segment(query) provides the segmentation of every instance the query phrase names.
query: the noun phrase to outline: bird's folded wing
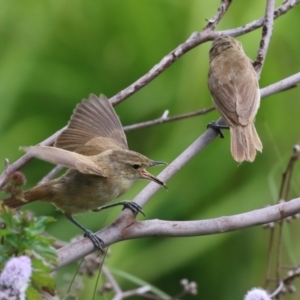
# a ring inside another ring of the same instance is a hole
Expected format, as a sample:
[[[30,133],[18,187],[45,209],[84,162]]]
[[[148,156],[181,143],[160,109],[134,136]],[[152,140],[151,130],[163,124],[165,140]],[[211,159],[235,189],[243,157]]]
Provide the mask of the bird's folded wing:
[[[76,107],[71,118],[66,130],[62,132],[55,142],[55,147],[61,148],[70,151],[72,151],[86,155],[95,155],[110,149],[128,149],[126,137],[119,119],[108,99],[104,95],[100,95],[100,97],[91,94],[88,100],[85,99],[80,103]]]
[[[253,85],[255,88],[255,82],[250,88],[246,81],[239,80],[241,82],[237,83],[230,82],[221,86],[217,88],[213,91],[211,93],[219,111],[226,120],[228,124],[232,126],[241,125],[247,125],[249,122],[253,122],[256,113],[259,105],[260,96],[258,87],[253,89]]]
[[[44,160],[51,163],[65,166],[72,169],[76,169],[80,172],[86,174],[96,175],[104,177],[107,177],[105,173],[101,168],[101,167],[94,162],[91,157],[87,157],[83,155],[65,150],[53,147],[43,146],[33,146],[31,147],[20,147],[20,149],[28,153],[34,157]]]

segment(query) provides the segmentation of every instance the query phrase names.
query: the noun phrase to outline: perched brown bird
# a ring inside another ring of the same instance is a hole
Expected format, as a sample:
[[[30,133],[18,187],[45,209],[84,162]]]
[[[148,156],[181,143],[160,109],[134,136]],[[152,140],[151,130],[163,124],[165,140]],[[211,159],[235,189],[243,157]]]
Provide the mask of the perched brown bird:
[[[209,53],[210,57],[210,66],[208,78],[208,85],[216,108],[225,120],[229,126],[231,135],[231,152],[233,157],[237,162],[248,161],[254,161],[256,154],[256,150],[262,152],[262,144],[254,126],[255,117],[260,104],[260,94],[257,75],[250,60],[244,52],[241,43],[229,36],[220,36],[214,40]]]
[[[154,161],[136,152],[128,150],[126,137],[121,124],[112,106],[106,97],[102,94],[99,98],[94,95],[90,95],[89,99],[77,105],[66,130],[62,132],[55,142],[55,147],[41,146],[22,148],[33,156],[52,163],[65,166],[70,169],[61,177],[42,184],[24,192],[24,202],[19,200],[12,196],[4,200],[4,204],[12,208],[16,208],[33,201],[39,200],[52,203],[63,212],[66,217],[85,232],[85,236],[90,238],[96,247],[101,250],[103,241],[92,232],[80,225],[71,215],[91,210],[98,211],[116,205],[122,205],[136,212],[142,212],[140,205],[130,201],[124,201],[110,205],[102,206],[106,203],[124,194],[137,179],[147,179],[165,187],[163,182],[146,171],[145,168],[166,163]]]

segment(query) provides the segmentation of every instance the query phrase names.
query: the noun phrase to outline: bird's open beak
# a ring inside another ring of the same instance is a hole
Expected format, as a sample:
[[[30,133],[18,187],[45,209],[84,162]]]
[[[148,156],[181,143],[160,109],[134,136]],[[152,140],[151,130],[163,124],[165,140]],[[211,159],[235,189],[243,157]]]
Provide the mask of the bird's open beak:
[[[141,178],[146,179],[153,181],[162,186],[166,189],[168,189],[164,182],[163,182],[156,177],[149,173],[146,169],[142,168],[140,171]],[[167,165],[167,163],[160,161],[152,161],[152,166],[161,165]]]
[[[168,163],[160,161],[152,161],[152,166],[161,165],[168,165]]]
[[[167,189],[168,189],[164,182],[163,182],[156,177],[152,175],[143,168],[143,169],[140,170],[140,172],[141,178],[146,179],[153,181]],[[164,162],[163,164],[165,164]]]

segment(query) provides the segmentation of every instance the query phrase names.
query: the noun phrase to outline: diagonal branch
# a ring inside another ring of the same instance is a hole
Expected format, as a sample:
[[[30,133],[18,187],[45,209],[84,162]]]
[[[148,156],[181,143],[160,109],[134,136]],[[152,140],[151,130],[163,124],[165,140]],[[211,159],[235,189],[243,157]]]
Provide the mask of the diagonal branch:
[[[218,9],[216,14],[212,19],[208,20],[207,19],[208,23],[207,26],[203,29],[208,29],[214,30],[217,25],[220,21],[228,9],[232,1],[233,0],[222,0],[222,2]]]
[[[292,87],[295,87],[300,81],[300,72],[273,84],[260,90],[261,98],[264,98],[271,95],[279,92],[284,91]],[[24,155],[11,165],[6,166],[5,170],[0,176],[0,189],[4,185],[7,180],[9,175],[20,169],[30,161],[34,158],[27,153]],[[55,140],[60,133],[65,129],[63,128],[55,133],[45,140],[38,144],[40,145],[52,145]]]
[[[264,24],[262,30],[262,36],[260,44],[260,49],[259,47],[257,58],[253,65],[259,77],[266,57],[267,51],[271,38],[273,27],[273,20],[274,12],[275,0],[267,0],[266,12],[265,15]]]
[[[153,220],[140,222],[136,222],[131,212],[127,210],[123,211],[119,217],[113,224],[97,233],[105,242],[107,246],[122,240],[140,237],[147,235],[158,235],[157,229],[162,228],[161,235],[168,236],[188,236],[195,235],[210,234],[233,230],[270,222],[285,218],[300,211],[300,198],[286,203],[281,203],[275,206],[265,208],[260,210],[231,217],[224,217],[211,220],[187,222],[172,222]],[[216,138],[217,134],[214,130],[209,128],[191,145],[160,173],[158,177],[164,181],[168,180],[173,176],[189,161]],[[58,250],[59,262],[58,268],[77,260],[94,251],[94,248],[91,242],[85,238],[73,244],[70,244]],[[156,193],[160,187],[156,184],[152,182],[145,187],[133,200],[142,206]],[[300,73],[291,76],[290,84],[294,85],[296,77],[300,82]],[[268,87],[260,90],[262,98],[270,94]],[[222,119],[218,119],[218,124],[224,124]],[[286,82],[284,86],[279,82],[280,85],[286,89]],[[195,230],[193,234],[191,229]],[[167,227],[160,227],[163,225]]]
[[[123,101],[149,83],[169,67],[179,58],[192,49],[201,44],[207,41],[212,40],[217,36],[221,34],[226,35],[234,36],[238,36],[255,30],[263,26],[265,21],[264,17],[261,18],[237,28],[228,30],[215,32],[208,26],[204,28],[202,32],[194,32],[187,40],[172,51],[167,55],[156,65],[147,73],[132,84],[114,96],[110,98],[111,103],[115,105]],[[280,6],[274,11],[274,20],[287,12],[295,6],[300,3],[300,0],[287,0]],[[218,22],[216,19],[219,13],[213,18],[213,21]],[[224,3],[228,3],[231,1],[223,1],[221,7]],[[225,11],[221,13],[225,13]]]

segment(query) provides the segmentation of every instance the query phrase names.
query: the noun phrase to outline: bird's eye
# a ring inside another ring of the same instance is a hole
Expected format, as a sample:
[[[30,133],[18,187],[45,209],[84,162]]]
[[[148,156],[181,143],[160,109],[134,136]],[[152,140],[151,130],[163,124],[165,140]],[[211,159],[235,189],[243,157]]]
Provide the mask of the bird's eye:
[[[135,169],[139,169],[140,167],[140,165],[138,164],[134,164],[131,166]]]

